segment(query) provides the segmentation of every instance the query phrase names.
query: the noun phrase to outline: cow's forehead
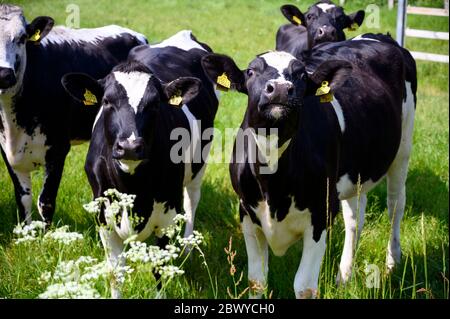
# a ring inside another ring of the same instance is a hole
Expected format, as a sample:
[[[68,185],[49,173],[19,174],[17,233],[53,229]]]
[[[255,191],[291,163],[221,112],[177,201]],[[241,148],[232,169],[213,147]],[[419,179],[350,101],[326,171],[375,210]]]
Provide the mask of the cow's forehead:
[[[113,72],[115,80],[125,89],[130,105],[136,113],[139,105],[146,91],[149,81],[151,77],[151,74],[144,72],[140,72],[136,71],[126,72],[117,71]]]
[[[22,11],[19,7],[6,5],[0,5],[0,38],[14,36],[19,34],[25,30],[26,23]]]
[[[289,53],[282,51],[272,51],[259,56],[259,57],[263,59],[266,63],[267,65],[276,69],[280,75],[286,70],[291,62],[292,61],[297,59],[294,56]]]
[[[336,8],[336,5],[327,3],[319,3],[315,5],[317,7],[323,11],[324,12],[328,12],[332,10],[334,8]]]

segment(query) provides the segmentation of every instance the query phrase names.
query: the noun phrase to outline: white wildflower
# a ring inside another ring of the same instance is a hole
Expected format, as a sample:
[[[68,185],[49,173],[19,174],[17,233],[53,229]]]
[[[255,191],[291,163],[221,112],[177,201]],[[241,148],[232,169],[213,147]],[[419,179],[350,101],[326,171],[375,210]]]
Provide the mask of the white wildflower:
[[[45,292],[39,295],[39,298],[44,299],[89,299],[100,298],[100,295],[98,291],[90,285],[86,283],[81,283],[73,281],[69,281],[71,282],[58,283],[48,286]]]
[[[99,263],[85,268],[85,273],[80,277],[80,281],[83,282],[94,282],[99,279],[102,278],[106,278],[110,275],[110,270],[107,263],[104,261]]]
[[[38,280],[39,284],[42,284],[40,285],[47,283],[51,280],[52,277],[51,272],[47,271],[43,273],[42,273]]]
[[[203,243],[204,239],[203,235],[199,232],[194,230],[193,232],[194,233],[189,236],[185,238],[178,236],[177,239],[178,243],[182,246],[197,246]]]
[[[17,244],[34,241],[35,240],[44,232],[46,224],[44,222],[40,221],[33,221],[28,225],[26,225],[25,222],[17,224],[14,229],[13,232],[18,238],[14,241],[16,245]]]
[[[178,275],[182,275],[184,274],[184,270],[182,270],[178,267],[171,265],[167,265],[159,268],[158,273],[165,279],[172,278]]]
[[[70,244],[75,241],[83,239],[83,235],[79,233],[75,232],[68,232],[69,227],[66,225],[49,232],[45,234],[44,239],[45,240],[46,240],[50,239],[55,241],[66,245]]]

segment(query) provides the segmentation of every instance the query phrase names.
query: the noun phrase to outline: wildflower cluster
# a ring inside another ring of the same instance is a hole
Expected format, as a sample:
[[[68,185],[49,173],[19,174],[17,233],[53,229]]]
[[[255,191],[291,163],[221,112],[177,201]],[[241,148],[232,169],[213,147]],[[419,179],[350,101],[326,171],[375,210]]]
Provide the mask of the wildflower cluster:
[[[13,231],[13,233],[19,238],[15,239],[14,243],[17,244],[34,241],[39,238],[40,235],[42,235],[45,229],[45,223],[40,221],[33,221],[28,225],[26,225],[25,222],[16,225]]]
[[[54,230],[49,231],[43,235],[45,230],[45,223],[40,221],[32,221],[29,225],[25,225],[25,223],[17,224],[13,231],[17,237],[14,241],[15,244],[28,243],[26,242],[42,241],[46,242],[51,241],[57,242],[66,245],[70,244],[78,240],[83,240],[83,235],[79,233],[75,232],[69,232],[69,226],[63,226]]]

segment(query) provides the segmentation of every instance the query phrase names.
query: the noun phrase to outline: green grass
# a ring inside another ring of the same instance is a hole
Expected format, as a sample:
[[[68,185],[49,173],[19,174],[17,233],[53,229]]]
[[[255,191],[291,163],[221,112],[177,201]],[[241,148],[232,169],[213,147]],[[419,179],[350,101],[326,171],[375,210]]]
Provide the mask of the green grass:
[[[365,226],[355,262],[355,274],[352,282],[344,288],[336,288],[334,282],[343,245],[344,231],[342,217],[336,218],[321,275],[320,296],[327,298],[448,298],[448,225],[448,141],[449,135],[448,116],[448,65],[418,61],[418,102],[414,138],[414,146],[407,183],[407,206],[401,229],[403,261],[391,277],[382,277],[381,289],[369,289],[365,287],[365,264],[374,264],[383,270],[390,227],[386,210],[386,187],[384,182],[369,194]],[[76,0],[81,10],[81,27],[95,27],[113,23],[132,28],[146,35],[151,42],[159,41],[182,29],[192,29],[198,39],[209,44],[214,51],[232,55],[242,69],[257,54],[274,48],[276,29],[285,21],[278,9],[285,1],[248,0],[180,1],[130,0],[116,1],[100,0],[94,1]],[[202,190],[202,197],[197,213],[196,228],[204,234],[206,241],[204,252],[214,280],[218,280],[218,297],[227,298],[226,288],[233,285],[224,250],[231,235],[237,254],[234,262],[239,272],[246,269],[246,254],[237,211],[237,198],[230,185],[227,164],[213,164],[208,167]],[[50,270],[58,253],[57,249],[45,251],[38,247],[26,250],[12,244],[12,230],[16,222],[16,209],[12,184],[4,165],[0,163],[0,297],[15,298],[35,298],[43,289],[36,281],[42,271]],[[60,225],[67,224],[86,235],[86,243],[67,256],[91,255],[100,258],[102,254],[91,218],[82,210],[82,204],[91,201],[91,193],[83,168],[87,145],[73,147],[67,159],[57,202],[57,210],[54,221]],[[301,241],[291,247],[283,258],[270,256],[269,286],[274,298],[294,298],[293,281],[301,257]],[[210,298],[214,296],[208,275],[199,258],[194,257],[186,265],[186,274],[167,292],[170,298]],[[245,97],[234,92],[222,96],[215,124],[220,129],[239,126],[246,106]],[[15,2],[23,6],[28,20],[38,15],[51,15],[61,25],[66,19],[65,6],[75,1],[21,1]],[[412,27],[448,32],[448,18],[410,16],[407,23]],[[448,54],[448,42],[407,39],[407,48],[414,50]],[[395,12],[381,7],[380,29],[369,29],[365,26],[347,36],[353,36],[363,32],[395,32]],[[124,297],[148,297],[148,276],[139,276],[133,286],[124,292]],[[36,172],[33,177],[33,194],[36,199],[42,183],[43,172]],[[312,1],[300,1],[299,7],[304,11]],[[359,9],[351,0],[347,12]],[[421,288],[428,288],[427,292],[416,292]],[[229,157],[229,150],[224,150],[225,158]],[[423,1],[427,5],[439,2]],[[424,229],[422,233],[422,215]]]

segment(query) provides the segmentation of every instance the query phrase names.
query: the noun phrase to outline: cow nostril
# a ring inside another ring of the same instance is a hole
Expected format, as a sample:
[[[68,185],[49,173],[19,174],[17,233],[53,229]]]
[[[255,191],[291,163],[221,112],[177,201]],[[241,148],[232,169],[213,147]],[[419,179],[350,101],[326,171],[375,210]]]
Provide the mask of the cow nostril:
[[[266,92],[270,94],[274,92],[274,88],[272,84],[267,84],[266,88]]]
[[[288,88],[288,94],[289,96],[293,95],[294,91],[294,89],[292,86]]]

